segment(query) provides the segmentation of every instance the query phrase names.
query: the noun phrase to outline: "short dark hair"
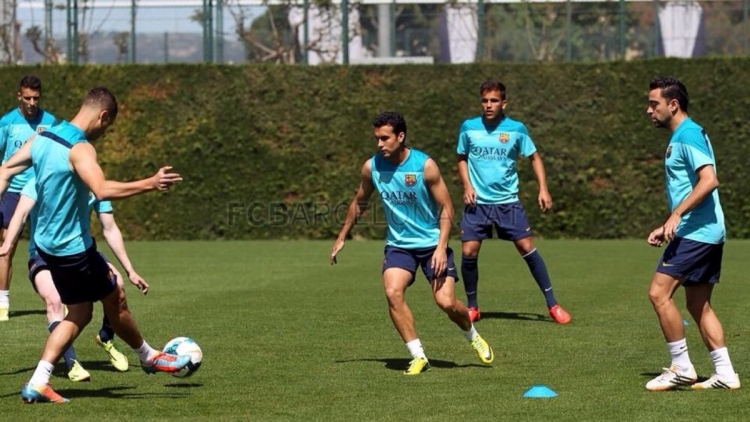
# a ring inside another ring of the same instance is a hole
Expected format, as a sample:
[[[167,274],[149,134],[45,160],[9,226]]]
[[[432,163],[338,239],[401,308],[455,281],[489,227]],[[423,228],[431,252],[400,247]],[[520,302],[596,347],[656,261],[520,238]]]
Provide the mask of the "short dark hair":
[[[41,91],[42,85],[40,78],[34,75],[26,75],[19,81],[19,91],[24,88],[30,89],[36,91]]]
[[[105,87],[95,87],[86,94],[83,101],[83,105],[95,106],[107,111],[110,115],[112,119],[116,118],[118,111],[117,101],[113,93]]]
[[[379,114],[374,118],[372,124],[375,129],[379,128],[383,126],[390,125],[393,129],[394,134],[404,133],[405,137],[407,130],[407,126],[404,117],[400,113],[393,111],[387,111]]]
[[[496,91],[500,92],[501,100],[506,100],[506,89],[505,85],[501,82],[493,79],[489,79],[481,84],[479,92],[480,96],[484,95],[485,92],[492,91]]]
[[[680,107],[684,112],[688,112],[689,100],[688,92],[684,84],[675,78],[667,77],[657,77],[650,82],[650,90],[659,89],[661,90],[661,95],[669,101],[676,99]]]

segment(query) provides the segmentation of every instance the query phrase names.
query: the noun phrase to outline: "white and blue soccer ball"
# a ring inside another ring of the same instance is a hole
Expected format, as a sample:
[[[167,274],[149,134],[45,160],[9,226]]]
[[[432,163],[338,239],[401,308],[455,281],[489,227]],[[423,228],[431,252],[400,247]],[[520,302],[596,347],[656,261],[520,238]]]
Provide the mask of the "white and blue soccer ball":
[[[184,368],[177,372],[172,374],[173,376],[181,378],[188,377],[197,371],[201,365],[203,354],[201,349],[197,343],[192,338],[186,337],[176,337],[168,342],[163,348],[163,352],[180,356],[189,355],[191,360]]]

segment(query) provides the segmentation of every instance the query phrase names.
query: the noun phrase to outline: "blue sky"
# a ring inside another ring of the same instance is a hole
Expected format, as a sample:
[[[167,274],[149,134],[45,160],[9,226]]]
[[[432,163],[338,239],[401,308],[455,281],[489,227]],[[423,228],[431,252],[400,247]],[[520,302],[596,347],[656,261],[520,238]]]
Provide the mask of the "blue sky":
[[[142,7],[137,9],[136,33],[161,33],[168,32],[201,33],[201,26],[189,19],[197,7]],[[130,9],[107,5],[107,0],[93,1],[94,7],[87,13],[85,25],[83,21],[83,14],[79,12],[79,28],[83,31],[130,31]],[[22,34],[29,27],[33,25],[44,26],[44,9],[40,8],[24,6],[29,0],[18,0],[17,18],[22,24]],[[53,10],[53,33],[57,36],[64,36],[66,32],[66,12],[62,10]],[[225,10],[224,17],[224,32],[229,37],[233,37],[235,24],[231,14]],[[264,7],[247,7],[246,10],[256,16],[264,12]],[[55,3],[64,3],[64,0],[56,0]],[[82,2],[79,0],[79,7]]]

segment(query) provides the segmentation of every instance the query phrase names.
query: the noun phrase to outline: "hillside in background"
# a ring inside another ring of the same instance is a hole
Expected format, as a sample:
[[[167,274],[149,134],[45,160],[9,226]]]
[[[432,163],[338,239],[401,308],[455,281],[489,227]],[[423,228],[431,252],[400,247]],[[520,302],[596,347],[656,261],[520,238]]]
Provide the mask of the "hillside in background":
[[[153,33],[142,33],[137,35],[136,46],[137,62],[143,64],[166,63],[196,63],[203,61],[202,42],[202,35],[198,33],[168,33],[165,40],[165,34]],[[90,54],[88,60],[81,59],[81,63],[100,64],[126,63],[129,55],[119,53],[115,40],[117,33],[113,32],[99,32],[91,35],[90,46]],[[244,61],[244,48],[241,42],[226,37],[224,44],[224,61],[228,63],[238,63]],[[22,43],[25,64],[36,64],[43,62],[43,57],[35,51],[31,42],[24,37]],[[66,52],[66,38],[60,38],[56,40],[58,48],[64,53]],[[169,54],[165,55],[165,45]]]

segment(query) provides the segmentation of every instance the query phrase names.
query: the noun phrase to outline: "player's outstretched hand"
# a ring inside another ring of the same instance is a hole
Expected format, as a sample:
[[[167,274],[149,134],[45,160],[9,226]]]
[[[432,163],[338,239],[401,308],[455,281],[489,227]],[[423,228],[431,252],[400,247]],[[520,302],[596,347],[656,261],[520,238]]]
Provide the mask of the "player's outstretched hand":
[[[647,243],[655,247],[661,247],[665,241],[664,234],[664,227],[662,226],[652,231],[649,235],[647,239]]]
[[[343,249],[345,245],[345,241],[342,239],[337,239],[334,243],[332,247],[330,258],[330,262],[332,266],[333,265],[337,263],[337,254]]]
[[[138,288],[145,295],[147,294],[149,287],[148,283],[137,273],[133,270],[129,275],[130,282]]]
[[[170,188],[170,187],[178,182],[183,180],[181,176],[177,173],[172,173],[168,171],[172,169],[172,166],[164,166],[152,177],[153,181],[153,185],[157,190],[164,191]]]

